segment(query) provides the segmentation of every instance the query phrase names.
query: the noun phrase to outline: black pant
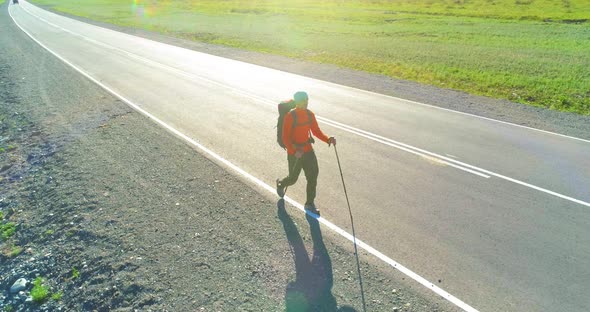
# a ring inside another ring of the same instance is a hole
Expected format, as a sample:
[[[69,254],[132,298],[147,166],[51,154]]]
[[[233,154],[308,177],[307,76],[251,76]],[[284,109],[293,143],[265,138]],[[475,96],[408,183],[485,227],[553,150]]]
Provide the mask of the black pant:
[[[293,185],[297,181],[302,169],[303,169],[307,182],[307,195],[306,204],[313,204],[316,194],[317,180],[319,173],[319,169],[316,156],[313,150],[311,151],[304,153],[302,157],[298,159],[293,155],[288,155],[289,175],[279,182],[281,186],[286,187]]]

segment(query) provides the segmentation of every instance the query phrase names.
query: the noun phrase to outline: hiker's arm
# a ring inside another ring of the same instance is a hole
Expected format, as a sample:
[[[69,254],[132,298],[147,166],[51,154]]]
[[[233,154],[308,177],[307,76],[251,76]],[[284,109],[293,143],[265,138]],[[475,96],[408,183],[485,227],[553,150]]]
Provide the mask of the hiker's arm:
[[[320,130],[322,129],[320,129],[314,114],[312,112],[312,119],[311,130],[312,134],[321,140],[327,143],[328,143],[329,139],[329,137]]]
[[[293,122],[293,118],[292,118],[291,114],[287,114],[284,118],[282,136],[283,143],[288,151],[291,151],[295,149],[292,145],[291,138],[292,134],[291,134]]]

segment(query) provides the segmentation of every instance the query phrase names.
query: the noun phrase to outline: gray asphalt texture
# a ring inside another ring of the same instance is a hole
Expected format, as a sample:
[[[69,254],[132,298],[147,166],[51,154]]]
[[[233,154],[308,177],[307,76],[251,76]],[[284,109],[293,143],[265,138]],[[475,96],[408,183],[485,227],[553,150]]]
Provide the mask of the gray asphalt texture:
[[[275,100],[299,83],[312,93],[312,108],[320,115],[383,136],[407,143],[585,201],[589,201],[588,143],[535,132],[307,80],[238,63],[225,62],[147,43],[105,33],[65,21],[66,26],[131,52],[198,75],[198,82],[129,57],[125,54],[52,30],[32,16],[17,11],[17,18],[48,45],[142,107],[268,183],[284,172],[283,157],[264,148],[273,144],[273,135],[263,136],[274,122],[274,111],[243,95],[242,89]],[[440,157],[418,157],[386,144],[378,144],[324,121],[323,129],[341,139],[341,156],[345,161],[354,207],[363,216],[357,223],[357,232],[363,240],[432,281],[443,281],[441,287],[483,311],[502,310],[536,311],[553,307],[557,300],[561,311],[575,311],[589,307],[583,291],[588,280],[584,274],[588,256],[587,207],[510,181],[495,174],[490,180],[440,162]],[[327,149],[316,145],[321,167],[319,204],[327,218],[344,227],[348,222],[339,185],[333,182],[339,177]],[[289,191],[299,201],[303,190],[299,187]],[[266,77],[274,79],[271,90]],[[61,20],[45,16],[57,24]],[[228,93],[227,84],[235,89]],[[87,61],[100,58],[101,62]]]
[[[214,45],[135,28],[124,27],[94,20],[54,10],[51,6],[39,6],[60,15],[94,25],[161,42],[231,59],[246,62],[335,83],[419,102],[476,115],[581,138],[590,140],[590,116],[585,116],[573,113],[561,112],[488,97],[476,96],[463,92],[435,87],[405,80],[395,79],[386,76],[358,71],[327,64],[312,63],[281,56],[244,50],[218,45]]]
[[[3,3],[0,7],[0,112],[2,116],[2,143],[15,145],[15,149],[1,155],[1,209],[7,218],[18,225],[15,237],[1,243],[0,268],[0,309],[19,311],[230,311],[330,311],[361,311],[352,247],[348,242],[329,232],[268,194],[260,194],[238,179],[91,82],[41,48],[14,25]],[[364,255],[360,257],[369,311],[438,311],[456,311],[446,301],[415,285],[381,263]],[[29,284],[23,297],[9,294],[8,289],[17,278],[26,277],[29,281],[40,275],[44,277],[52,293],[64,292],[60,301],[51,300],[41,305],[23,302],[32,288]],[[22,247],[24,252],[14,257],[3,253],[10,244]],[[81,274],[73,278],[74,266]]]

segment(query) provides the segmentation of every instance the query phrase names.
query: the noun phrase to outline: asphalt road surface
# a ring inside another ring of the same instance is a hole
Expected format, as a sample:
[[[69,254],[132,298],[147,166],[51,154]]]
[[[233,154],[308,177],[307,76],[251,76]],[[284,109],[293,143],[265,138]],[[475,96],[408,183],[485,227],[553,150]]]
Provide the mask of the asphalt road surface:
[[[205,54],[97,27],[48,12],[21,0],[20,5],[9,5],[9,12],[19,26],[42,45],[120,96],[268,185],[286,174],[286,154],[275,143],[276,104],[301,89],[310,94],[310,107],[317,115],[324,132],[338,139],[338,148],[355,218],[356,233],[361,240],[480,311],[590,311],[590,205],[590,141],[545,132],[407,101]],[[317,204],[324,218],[349,232],[349,218],[333,149],[320,142],[315,144],[320,170]],[[298,185],[289,189],[289,196],[300,203],[306,198],[303,174]]]

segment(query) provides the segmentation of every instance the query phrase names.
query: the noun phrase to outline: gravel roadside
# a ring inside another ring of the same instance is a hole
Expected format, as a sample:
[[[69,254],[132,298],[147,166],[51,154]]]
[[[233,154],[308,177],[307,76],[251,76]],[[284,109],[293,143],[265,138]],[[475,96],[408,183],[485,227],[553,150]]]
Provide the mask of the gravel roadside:
[[[464,92],[430,86],[410,81],[395,79],[386,76],[342,68],[334,65],[313,63],[275,55],[241,50],[233,48],[187,40],[170,35],[162,34],[144,30],[118,26],[53,10],[51,6],[41,5],[40,6],[55,13],[102,27],[210,54],[276,69],[322,80],[427,104],[525,126],[590,140],[590,116],[585,116],[573,113],[561,112],[517,103],[503,100],[471,95]]]
[[[0,141],[0,209],[3,215],[2,225],[14,223],[16,232],[0,242],[0,310],[11,311],[361,311],[359,289],[354,258],[350,244],[268,194],[261,194],[89,81],[42,49],[17,28],[8,17],[5,2],[0,8]],[[361,254],[367,311],[456,311],[451,305],[368,255]],[[38,303],[33,301],[31,281],[41,276],[50,296]],[[23,289],[13,293],[10,289],[19,278],[27,279]]]

